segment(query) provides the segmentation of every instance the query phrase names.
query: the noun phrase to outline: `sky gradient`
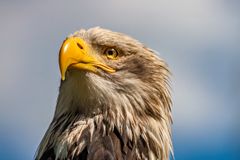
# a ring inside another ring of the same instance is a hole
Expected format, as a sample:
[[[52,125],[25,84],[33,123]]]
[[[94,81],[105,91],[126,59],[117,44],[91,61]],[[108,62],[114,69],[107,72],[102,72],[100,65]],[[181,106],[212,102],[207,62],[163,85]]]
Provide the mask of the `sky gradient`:
[[[52,118],[57,98],[60,79],[60,74],[58,68],[58,52],[62,42],[66,36],[82,28],[87,28],[98,26],[131,35],[151,48],[158,51],[160,56],[166,60],[172,72],[173,117],[174,121],[173,128],[173,139],[175,156],[175,160],[240,160],[240,141],[239,137],[240,131],[240,83],[240,3],[236,0],[184,0],[176,1],[162,0],[130,1],[126,0],[116,1],[104,0],[100,1],[94,0],[87,1],[75,0],[70,2],[59,0],[46,1],[14,0],[4,1],[0,0],[0,18],[1,22],[0,29],[0,47],[1,51],[0,66],[0,159],[19,160],[33,159],[36,149]]]

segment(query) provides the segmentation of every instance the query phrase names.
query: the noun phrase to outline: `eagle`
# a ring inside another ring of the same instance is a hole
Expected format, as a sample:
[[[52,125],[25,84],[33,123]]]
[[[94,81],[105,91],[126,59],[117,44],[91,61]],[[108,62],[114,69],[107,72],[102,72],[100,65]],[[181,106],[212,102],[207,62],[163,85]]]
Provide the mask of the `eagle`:
[[[59,52],[59,65],[61,76],[60,88],[56,106],[54,116],[38,148],[34,157],[37,160],[144,160],[168,160],[173,154],[172,135],[171,131],[172,121],[172,116],[171,111],[172,105],[170,79],[171,73],[167,64],[155,51],[149,48],[137,40],[125,34],[98,27],[94,27],[86,30],[82,29],[68,36],[63,42]]]

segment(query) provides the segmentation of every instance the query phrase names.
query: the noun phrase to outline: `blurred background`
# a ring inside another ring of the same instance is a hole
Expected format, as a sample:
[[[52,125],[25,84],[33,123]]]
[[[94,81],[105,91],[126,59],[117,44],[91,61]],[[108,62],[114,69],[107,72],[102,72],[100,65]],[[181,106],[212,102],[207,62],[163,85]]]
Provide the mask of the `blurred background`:
[[[60,77],[58,66],[58,52],[61,44],[66,36],[82,28],[87,28],[98,26],[131,35],[151,48],[158,51],[161,57],[165,59],[169,65],[173,74],[172,81],[172,91],[174,101],[173,110],[174,123],[173,128],[173,139],[175,156],[175,160],[240,160],[240,141],[239,137],[240,131],[240,84],[240,1],[236,0],[142,0],[123,0],[119,1],[113,0],[91,0],[87,1],[79,0],[66,1],[60,0],[44,1],[20,0],[0,0],[0,6],[0,143],[0,159],[7,160],[22,160],[33,159],[34,154],[52,118],[58,93]]]

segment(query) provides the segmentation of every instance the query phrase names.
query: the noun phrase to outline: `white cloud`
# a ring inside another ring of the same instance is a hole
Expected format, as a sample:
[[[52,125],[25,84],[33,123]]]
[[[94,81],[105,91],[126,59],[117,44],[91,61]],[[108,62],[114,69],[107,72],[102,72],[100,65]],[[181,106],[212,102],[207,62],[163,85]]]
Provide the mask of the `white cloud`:
[[[222,97],[217,93],[222,91],[220,90],[211,90],[210,84],[202,80],[200,76],[193,73],[187,73],[181,72],[182,68],[178,70],[178,74],[174,76],[174,81],[173,85],[174,91],[173,93],[174,97],[174,109],[173,107],[174,114],[174,118],[175,122],[174,125],[177,132],[182,132],[182,134],[186,134],[193,137],[199,134],[203,134],[204,137],[208,137],[210,133],[213,134],[218,134],[220,131],[223,134],[228,133],[231,126],[227,124],[234,124],[235,119],[231,118],[235,111],[226,106],[229,103],[225,101],[228,99]]]

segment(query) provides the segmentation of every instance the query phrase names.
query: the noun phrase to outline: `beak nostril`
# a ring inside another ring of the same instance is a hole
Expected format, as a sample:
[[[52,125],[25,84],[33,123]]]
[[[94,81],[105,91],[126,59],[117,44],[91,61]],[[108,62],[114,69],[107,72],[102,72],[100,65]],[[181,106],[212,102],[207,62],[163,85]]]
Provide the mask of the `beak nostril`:
[[[81,44],[77,43],[77,46],[81,49],[83,49],[83,46]]]

